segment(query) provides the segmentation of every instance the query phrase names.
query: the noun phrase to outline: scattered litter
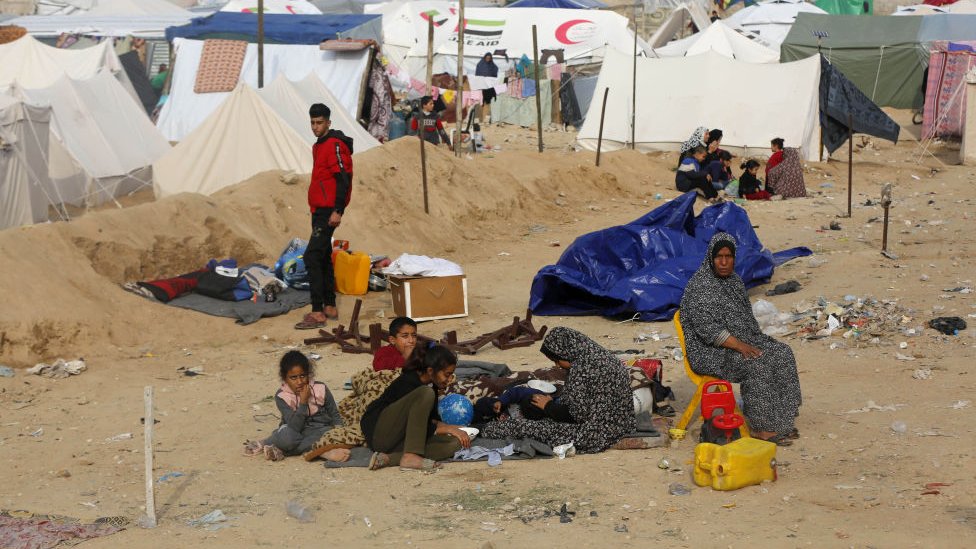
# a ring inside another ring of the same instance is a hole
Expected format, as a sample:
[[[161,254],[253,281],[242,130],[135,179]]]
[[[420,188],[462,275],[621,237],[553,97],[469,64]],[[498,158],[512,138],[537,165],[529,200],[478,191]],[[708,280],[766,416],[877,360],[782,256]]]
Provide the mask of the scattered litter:
[[[560,523],[571,523],[573,519],[572,519],[576,514],[576,512],[568,511],[566,503],[563,503],[559,511]]]
[[[163,475],[157,479],[156,483],[163,483],[171,479],[186,476],[181,472],[171,472]]]
[[[106,442],[115,442],[119,441],[132,439],[133,437],[132,433],[128,432],[126,433],[122,433],[111,437],[105,438]]]
[[[311,510],[295,500],[289,500],[285,505],[286,511],[289,516],[296,519],[300,522],[305,523],[310,523],[315,521],[315,518]]]
[[[891,430],[897,433],[905,433],[907,430],[907,426],[905,422],[900,420],[895,420],[897,421],[892,422],[890,426]]]
[[[839,484],[834,486],[835,489],[840,490],[850,490],[861,489],[862,487],[863,486],[855,485],[849,485]]]
[[[26,370],[27,374],[39,375],[51,378],[60,379],[69,377],[71,375],[77,375],[88,369],[84,359],[69,361],[59,358],[53,364],[39,363],[33,367]]]
[[[949,406],[953,409],[962,409],[966,408],[970,406],[971,402],[970,400],[960,400]]]
[[[816,268],[821,266],[827,263],[829,260],[817,257],[811,257],[807,262],[807,266],[811,268]]]
[[[35,437],[39,437],[43,435],[44,431],[43,427],[42,427],[40,428],[39,428],[35,431],[31,433],[30,432],[30,436]]]
[[[689,488],[682,484],[678,483],[673,483],[669,485],[668,491],[670,495],[679,496],[689,495],[691,492]]]
[[[671,465],[671,461],[666,458],[662,458],[657,464],[658,468],[665,470],[669,469]]]
[[[791,280],[777,285],[772,289],[767,291],[765,295],[769,296],[782,295],[797,292],[802,286],[797,280]]]
[[[791,332],[787,324],[792,318],[792,315],[785,313],[780,313],[776,306],[772,302],[761,299],[755,302],[752,307],[753,314],[756,318],[763,333],[770,336],[783,335]]]
[[[372,526],[372,524],[369,518],[365,516],[363,517],[364,523],[367,527],[367,528],[371,528]]]
[[[208,531],[215,531],[228,526],[227,524],[221,524],[226,522],[228,518],[219,508],[204,515],[198,519],[190,520],[186,523],[190,526],[205,526]]]
[[[838,231],[842,229],[841,224],[837,221],[832,221],[829,225],[829,229],[831,230]]]
[[[868,412],[873,411],[897,411],[898,408],[906,406],[903,404],[891,404],[883,406],[878,405],[872,400],[868,400],[864,408],[854,409],[843,413],[847,414],[851,414]]]
[[[501,256],[510,256],[511,254],[507,252],[500,252],[496,255]]]
[[[912,361],[916,360],[914,356],[906,355],[897,352],[895,356],[897,360],[908,361]]]
[[[967,324],[962,318],[953,316],[955,317],[939,317],[929,321],[929,326],[946,335],[958,335],[959,332],[967,328]]]
[[[7,366],[0,365],[0,377],[14,377],[15,373],[13,369]]]
[[[943,291],[948,292],[967,294],[973,292],[973,289],[969,287],[954,287],[956,288],[943,289]]]
[[[928,368],[921,368],[915,370],[912,375],[913,378],[917,380],[927,380],[932,378],[932,370]]]
[[[176,370],[181,372],[188,377],[192,377],[200,375],[204,375],[204,368],[201,366],[197,366],[193,367],[181,367]]]

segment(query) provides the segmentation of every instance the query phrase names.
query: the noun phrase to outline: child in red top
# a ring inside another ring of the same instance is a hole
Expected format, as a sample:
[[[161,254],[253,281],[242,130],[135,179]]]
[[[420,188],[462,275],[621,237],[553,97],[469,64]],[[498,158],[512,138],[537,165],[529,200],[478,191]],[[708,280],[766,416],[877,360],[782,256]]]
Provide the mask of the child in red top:
[[[766,178],[768,181],[769,171],[771,169],[783,161],[784,154],[783,150],[785,142],[782,138],[775,138],[771,140],[771,148],[772,154],[768,160],[765,168]]]
[[[389,341],[390,345],[383,347],[376,351],[373,358],[373,367],[375,371],[399,369],[403,367],[408,357],[412,354],[417,342],[417,323],[409,317],[398,317],[391,321],[389,328]]]

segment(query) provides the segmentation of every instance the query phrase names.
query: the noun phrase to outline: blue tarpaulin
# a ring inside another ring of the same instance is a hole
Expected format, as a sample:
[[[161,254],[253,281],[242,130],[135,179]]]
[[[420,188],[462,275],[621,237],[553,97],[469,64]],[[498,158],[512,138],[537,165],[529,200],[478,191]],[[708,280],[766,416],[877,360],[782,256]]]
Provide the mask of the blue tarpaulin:
[[[316,45],[325,40],[345,38],[362,39],[373,39],[380,43],[381,16],[373,14],[296,15],[290,14],[265,14],[264,19],[264,33],[266,43]],[[166,39],[171,42],[174,38],[203,39],[217,38],[243,40],[255,43],[257,35],[257,15],[249,13],[223,12],[218,11],[210,16],[192,19],[190,24],[166,28]]]
[[[716,232],[724,231],[733,235],[737,242],[735,270],[749,288],[768,282],[775,267],[795,258],[810,255],[809,248],[799,247],[773,253],[763,248],[744,209],[733,203],[725,203],[705,208],[696,218],[693,207],[698,195],[689,192],[630,223],[590,233],[576,239],[566,250],[555,265],[544,266],[534,278],[530,294],[530,307],[535,315],[600,315],[613,317],[638,315],[644,321],[671,319],[678,306],[686,285],[701,263],[710,239]]]

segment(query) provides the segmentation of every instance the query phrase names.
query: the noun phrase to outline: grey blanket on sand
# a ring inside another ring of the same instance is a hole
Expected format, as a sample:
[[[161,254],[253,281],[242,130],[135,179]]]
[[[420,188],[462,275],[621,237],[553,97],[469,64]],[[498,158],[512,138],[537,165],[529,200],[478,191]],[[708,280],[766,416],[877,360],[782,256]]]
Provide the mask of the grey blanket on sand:
[[[536,458],[551,458],[553,454],[552,447],[532,439],[512,440],[475,438],[472,442],[472,447],[478,446],[490,449],[498,449],[513,444],[514,453],[509,456],[502,456],[503,460],[531,459]],[[366,447],[356,447],[351,450],[350,460],[343,462],[325,461],[325,468],[368,467],[372,451]],[[488,454],[481,459],[475,461],[488,461]]]
[[[256,322],[262,318],[282,315],[294,309],[304,307],[310,303],[310,292],[289,288],[277,294],[277,299],[273,302],[265,302],[259,298],[257,302],[249,301],[242,301],[236,302],[220,300],[194,293],[190,293],[172,300],[167,305],[198,311],[209,315],[234,318],[238,324],[247,325]]]

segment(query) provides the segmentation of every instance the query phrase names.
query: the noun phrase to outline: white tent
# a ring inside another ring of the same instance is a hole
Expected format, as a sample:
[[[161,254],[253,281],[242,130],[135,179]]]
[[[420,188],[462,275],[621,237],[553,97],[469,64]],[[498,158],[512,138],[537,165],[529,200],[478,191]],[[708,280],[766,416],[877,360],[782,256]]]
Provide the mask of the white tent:
[[[131,85],[110,41],[104,41],[93,47],[81,49],[60,49],[45,45],[29,35],[9,43],[0,45],[0,91],[16,82],[21,86],[29,88],[39,88],[49,86],[64,75],[74,79],[87,79],[104,70],[116,75],[131,91]]]
[[[292,45],[266,44],[264,48],[265,84],[270,84],[279,74],[283,74],[289,79],[295,81],[305,78],[310,72],[315,73],[333,93],[337,101],[347,112],[358,113],[364,82],[368,75],[370,53],[368,49],[347,52],[323,51],[314,45]],[[172,72],[172,78],[169,98],[162,109],[156,125],[169,141],[180,141],[195,129],[226,100],[231,92],[198,94],[193,91],[203,48],[203,41],[178,38],[173,43],[176,59]],[[257,88],[257,44],[249,44],[241,71],[240,81],[252,87]]]
[[[258,90],[258,94],[299,136],[303,137],[309,146],[316,141],[311,131],[308,112],[310,105],[314,103],[324,103],[331,109],[331,128],[340,131],[354,139],[354,152],[363,152],[381,144],[363,128],[336,100],[328,89],[315,74],[310,74],[304,79],[297,82],[290,81],[281,73],[270,85]]]
[[[48,220],[48,205],[54,202],[45,194],[51,187],[47,174],[46,159],[48,155],[50,108],[34,106],[8,95],[0,95],[0,229],[14,227]]]
[[[154,164],[154,190],[157,198],[188,192],[210,195],[225,187],[238,183],[263,171],[280,169],[304,173],[310,172],[312,161],[311,146],[291,127],[250,87],[240,83],[223,104],[194,131]]]
[[[655,50],[659,57],[675,57],[696,55],[711,51],[732,59],[753,63],[776,63],[780,60],[778,53],[744,36],[720,21],[716,21],[704,30],[689,37],[675,41]]]
[[[700,30],[706,29],[711,23],[708,13],[703,5],[699,2],[685,2],[675,7],[667,16],[654,33],[648,40],[649,47],[656,49],[662,47],[669,42],[691,24]]]
[[[465,72],[473,74],[476,63],[484,54],[503,49],[512,63],[524,55],[533,56],[532,26],[536,25],[540,56],[546,49],[561,50],[567,63],[599,62],[607,45],[627,52],[633,49],[633,34],[628,28],[628,18],[610,11],[537,8],[471,8],[465,10]],[[365,12],[383,15],[384,54],[410,77],[420,80],[425,79],[428,24],[428,17],[434,21],[434,72],[457,73],[458,12],[456,3],[438,0],[398,1],[381,4],[365,5]],[[504,69],[505,58],[495,54],[495,62]],[[646,52],[646,45],[640,40],[639,49]]]
[[[166,0],[95,0],[95,5],[84,13],[91,16],[136,16],[159,15],[188,16],[190,12]]]
[[[53,183],[52,197],[59,203],[86,205],[102,203],[148,185],[151,179],[148,167],[171,148],[151,123],[141,106],[125,91],[117,80],[107,72],[100,72],[87,80],[74,80],[64,76],[44,88],[14,87],[15,94],[34,104],[50,106],[52,113],[48,165],[48,173]]]
[[[767,154],[770,139],[781,136],[789,146],[801,147],[801,156],[809,160],[817,160],[818,152],[820,62],[818,57],[782,64],[756,64],[733,60],[711,52],[684,58],[638,59],[637,75],[636,146],[642,150],[677,150],[698,126],[723,129],[722,147],[740,156]],[[621,149],[631,141],[631,78],[632,56],[617,52],[608,52],[599,77],[594,97],[601,97],[604,89],[609,88],[602,147],[606,150]],[[585,148],[595,151],[600,123],[600,102],[592,101],[577,141]],[[707,75],[709,81],[722,82],[720,86],[702,85],[702,75]]]
[[[98,36],[121,37],[129,36],[152,39],[165,39],[165,28],[188,24],[192,18],[199,15],[188,11],[183,14],[163,14],[136,16],[126,15],[91,15],[87,14],[62,16],[58,15],[43,16],[39,15],[17,17],[4,23],[25,28],[32,36],[47,37],[56,37],[66,33]]]
[[[321,15],[321,11],[306,0],[264,0],[264,13],[269,14],[288,14]],[[257,13],[257,0],[231,0],[219,10],[226,12],[234,12]]]
[[[785,39],[796,19],[797,14],[803,12],[821,14],[827,14],[824,10],[810,3],[800,0],[765,0],[748,7],[743,8],[723,21],[733,28],[748,32],[756,36],[760,42],[778,52],[781,44]]]

